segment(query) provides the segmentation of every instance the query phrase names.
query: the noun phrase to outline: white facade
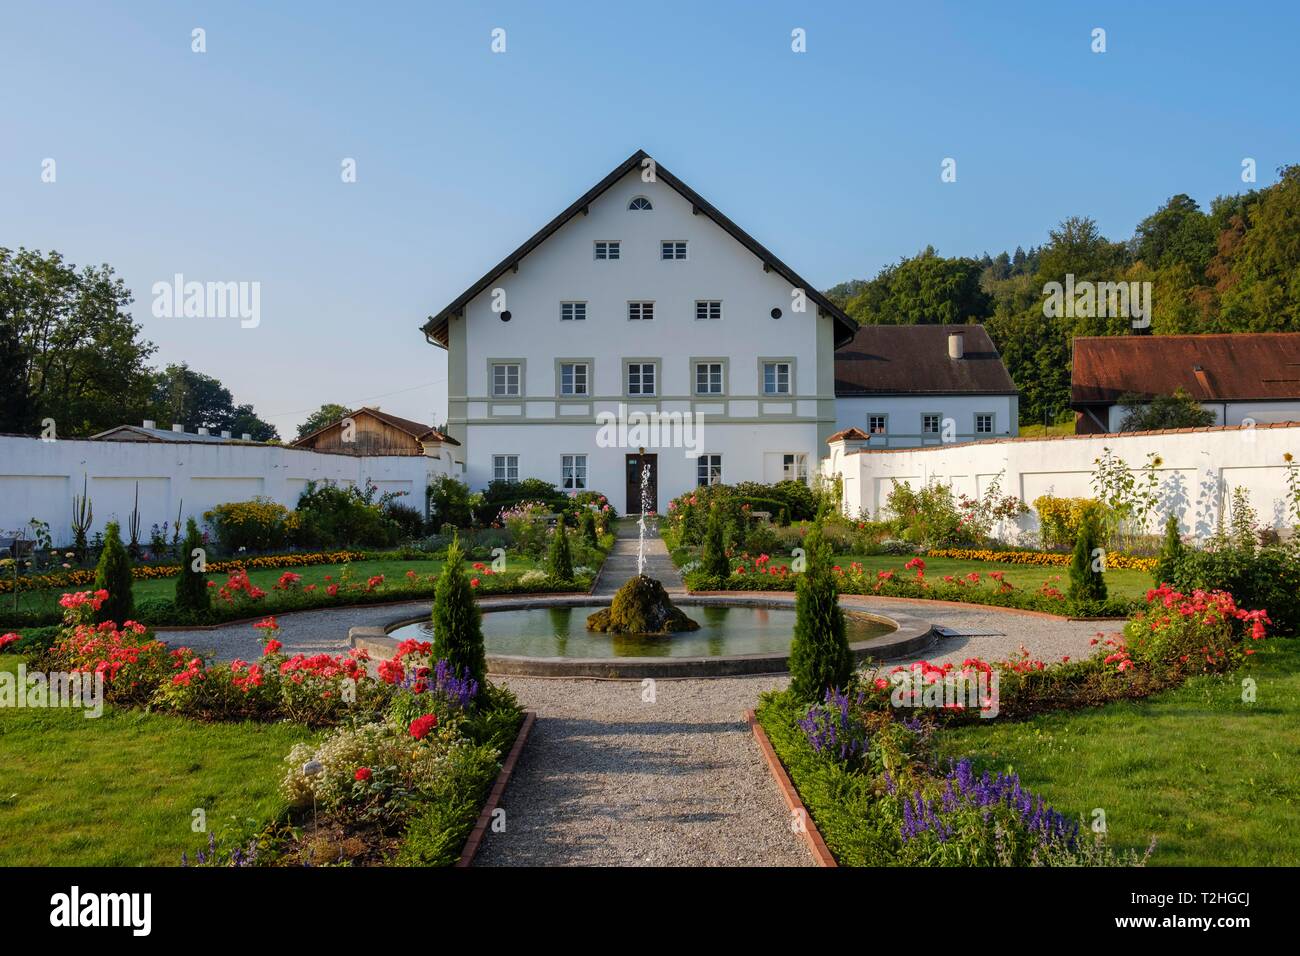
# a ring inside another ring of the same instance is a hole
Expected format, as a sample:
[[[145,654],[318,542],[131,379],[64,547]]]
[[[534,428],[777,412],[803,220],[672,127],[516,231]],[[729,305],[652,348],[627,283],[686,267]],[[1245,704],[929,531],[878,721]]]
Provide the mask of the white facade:
[[[504,273],[448,320],[450,434],[461,442],[469,486],[482,489],[506,463],[511,478],[539,478],[572,491],[574,456],[585,456],[584,489],[604,492],[619,510],[640,511],[627,495],[628,456],[642,449],[657,456],[657,507],[697,484],[702,467],[697,455],[720,456],[720,481],[774,480],[813,473],[835,426],[833,383],[834,319],[810,299],[800,300],[791,284],[666,181],[645,182],[638,167],[619,180]],[[606,422],[621,411],[693,416],[693,431],[661,435],[613,434]],[[585,366],[586,394],[562,394],[562,365]],[[635,395],[628,368],[632,364],[653,366],[654,395]],[[652,303],[653,319],[629,318],[629,303]],[[663,259],[663,242],[685,243],[685,258]],[[618,259],[597,259],[597,243],[618,242]],[[698,318],[699,303],[720,303],[720,318]],[[779,383],[765,383],[765,363],[784,368]],[[563,303],[581,303],[584,319],[564,318]],[[708,392],[700,392],[698,365],[705,363]],[[634,199],[647,199],[652,209],[629,209]],[[507,366],[500,384],[493,380],[493,366]]]
[[[1265,402],[1202,402],[1201,407],[1215,414],[1215,425],[1240,425],[1244,423],[1267,424],[1283,422],[1300,421],[1300,401],[1279,399]],[[1118,432],[1131,412],[1123,406],[1115,403],[1107,408],[1107,425],[1110,432]]]
[[[1028,505],[1041,495],[1064,497],[1093,497],[1095,462],[1108,448],[1134,470],[1142,469],[1152,451],[1163,460],[1158,470],[1158,503],[1147,530],[1157,531],[1170,512],[1178,515],[1184,532],[1202,538],[1212,534],[1236,487],[1245,488],[1262,524],[1285,530],[1294,523],[1287,485],[1287,452],[1300,462],[1300,423],[1145,433],[1007,440],[914,449],[860,451],[860,443],[838,441],[830,445],[830,456],[822,463],[822,474],[843,478],[843,510],[851,515],[880,513],[896,480],[917,488],[935,480],[952,484],[955,493],[978,497],[998,478],[1002,493],[1015,495]],[[1002,529],[1004,538],[1014,538],[1016,530],[1032,531],[1039,525],[1032,511],[1014,528]]]
[[[1018,432],[1018,398],[1014,395],[893,395],[840,397],[835,400],[836,431],[856,428],[872,436],[870,447],[908,447],[1016,436]],[[882,416],[885,432],[873,431]]]
[[[72,543],[73,497],[82,495],[83,481],[93,509],[92,535],[114,520],[124,525],[135,504],[138,484],[142,539],[147,542],[152,524],[175,524],[179,509],[182,521],[191,516],[202,525],[203,513],[218,504],[263,496],[292,509],[309,481],[332,481],[345,487],[372,480],[381,492],[405,492],[404,502],[424,512],[424,491],[432,476],[459,473],[446,448],[437,457],[417,456],[364,457],[323,453],[281,446],[231,443],[106,441],[0,436],[0,535],[10,535],[23,528],[30,539],[29,522],[34,518],[48,523],[56,547]]]

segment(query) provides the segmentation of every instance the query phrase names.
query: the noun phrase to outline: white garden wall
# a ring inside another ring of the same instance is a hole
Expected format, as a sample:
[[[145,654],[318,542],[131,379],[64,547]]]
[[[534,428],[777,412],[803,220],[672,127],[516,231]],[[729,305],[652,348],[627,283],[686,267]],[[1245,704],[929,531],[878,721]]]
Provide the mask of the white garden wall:
[[[1289,528],[1286,452],[1300,460],[1300,422],[1241,427],[1221,426],[1202,429],[1035,439],[1019,438],[911,449],[871,450],[852,443],[835,442],[821,465],[823,476],[843,476],[843,510],[852,516],[865,512],[875,516],[884,506],[894,480],[910,482],[914,488],[932,481],[951,482],[955,493],[979,496],[1000,473],[1002,493],[1014,494],[1027,504],[1044,494],[1066,497],[1093,497],[1095,492],[1091,482],[1097,460],[1107,447],[1135,471],[1144,466],[1151,451],[1160,455],[1159,504],[1147,530],[1157,530],[1171,512],[1178,514],[1184,532],[1203,539],[1212,533],[1235,487],[1245,487],[1262,523],[1281,529]],[[1003,529],[1003,538],[1039,527],[1033,512],[1021,519],[1018,529]]]
[[[182,521],[191,515],[201,522],[203,513],[217,504],[263,496],[292,509],[309,480],[333,481],[341,485],[363,484],[368,477],[384,492],[406,492],[404,502],[424,511],[424,490],[432,476],[461,473],[445,451],[441,457],[402,456],[358,457],[277,446],[230,443],[171,442],[159,443],[76,440],[0,436],[0,535],[11,535],[35,518],[49,523],[56,546],[71,543],[72,498],[82,493],[83,478],[93,507],[93,534],[113,519],[124,525],[132,509],[138,482],[142,541],[147,542],[151,525],[174,524],[180,508]]]

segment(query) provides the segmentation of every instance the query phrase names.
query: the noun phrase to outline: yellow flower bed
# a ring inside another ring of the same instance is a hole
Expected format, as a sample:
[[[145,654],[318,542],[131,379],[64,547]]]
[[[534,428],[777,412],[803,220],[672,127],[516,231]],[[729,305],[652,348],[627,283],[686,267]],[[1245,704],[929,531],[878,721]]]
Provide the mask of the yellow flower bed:
[[[1063,567],[1071,564],[1072,554],[1034,551],[1012,551],[981,549],[948,548],[929,550],[926,556],[1012,564]],[[1156,558],[1134,556],[1116,552],[1107,552],[1105,559],[1107,569],[1150,571],[1155,568]]]
[[[207,566],[207,573],[227,573],[241,568],[247,570],[287,568],[365,560],[365,552],[338,551],[313,553],[260,556],[211,562]],[[95,572],[89,569],[79,569],[61,573],[19,578],[20,590],[40,590],[48,588],[83,587],[93,584]],[[165,579],[177,576],[180,571],[180,565],[140,565],[132,567],[132,577],[137,580]],[[14,582],[11,578],[0,579],[0,593],[12,593]]]

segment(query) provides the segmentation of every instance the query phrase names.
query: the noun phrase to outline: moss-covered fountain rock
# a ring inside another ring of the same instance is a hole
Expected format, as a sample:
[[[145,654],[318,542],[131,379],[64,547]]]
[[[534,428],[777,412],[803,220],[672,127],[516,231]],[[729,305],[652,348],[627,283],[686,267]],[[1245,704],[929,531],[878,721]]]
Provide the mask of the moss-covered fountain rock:
[[[603,609],[587,617],[587,629],[598,632],[640,634],[666,634],[697,630],[700,625],[672,603],[660,581],[639,573],[627,581],[616,593],[609,608]]]

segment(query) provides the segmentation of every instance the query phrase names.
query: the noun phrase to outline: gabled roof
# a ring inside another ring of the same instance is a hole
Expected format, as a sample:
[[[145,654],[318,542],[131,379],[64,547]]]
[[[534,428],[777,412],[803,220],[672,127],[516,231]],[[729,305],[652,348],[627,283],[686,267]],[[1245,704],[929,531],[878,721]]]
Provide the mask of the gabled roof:
[[[368,415],[393,427],[409,435],[417,441],[428,442],[435,441],[458,446],[459,442],[429,425],[400,417],[373,407],[364,406],[292,442],[290,446],[300,446],[311,439],[336,426],[346,418],[354,418],[361,415]]]
[[[1198,401],[1245,401],[1279,399],[1300,399],[1300,333],[1235,333],[1187,335],[1126,335],[1074,338],[1071,390],[1071,405],[1111,405],[1128,393],[1147,398],[1172,394],[1181,387]]]
[[[870,435],[855,427],[851,427],[846,429],[839,431],[829,436],[826,441],[828,444],[843,440],[846,441],[870,441]]]
[[[152,428],[130,425],[119,425],[89,436],[89,440],[99,440],[110,441],[119,440],[155,442],[226,444],[231,443],[260,444],[260,442],[246,442],[240,437],[226,437],[219,434],[202,434],[186,431],[177,432],[169,429]],[[139,438],[118,438],[124,433],[134,434]]]
[[[841,397],[916,394],[962,394],[1015,395],[1017,390],[986,330],[981,325],[871,325],[859,327],[851,342],[835,353],[835,395]],[[961,359],[949,358],[948,339],[950,333],[963,333],[964,354]]]
[[[640,167],[649,154],[639,149],[582,196],[511,253],[436,315],[432,315],[421,328],[427,338],[446,348],[448,344],[447,324],[451,315],[463,313],[465,306],[509,269],[516,268],[521,260],[630,172]],[[850,340],[857,326],[853,319],[696,192],[656,162],[655,177],[670,186],[691,203],[695,211],[707,216],[763,262],[764,268],[776,272],[793,287],[803,289],[808,299],[834,318],[836,325],[835,346],[839,346]]]

